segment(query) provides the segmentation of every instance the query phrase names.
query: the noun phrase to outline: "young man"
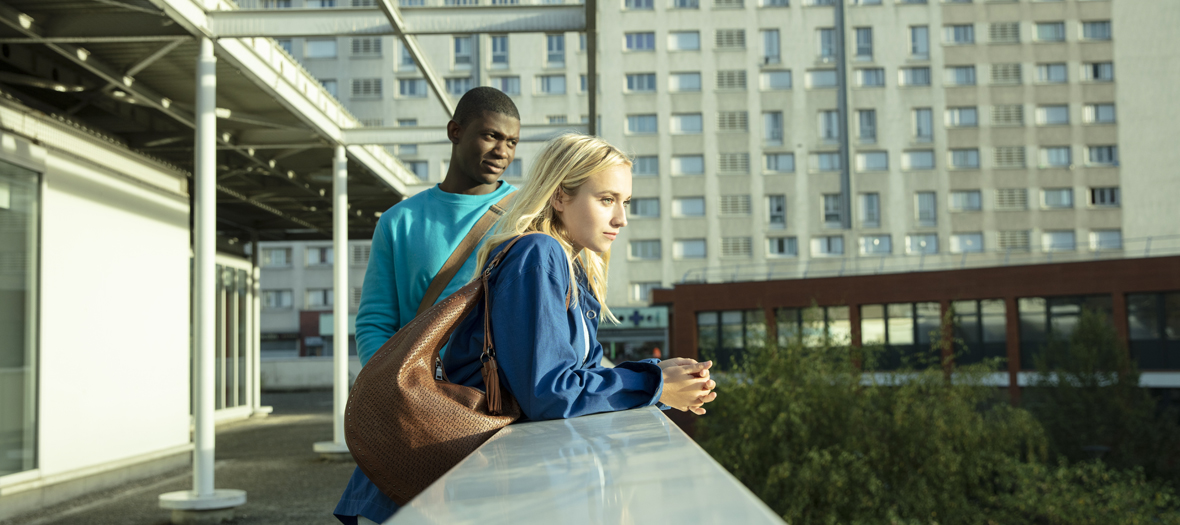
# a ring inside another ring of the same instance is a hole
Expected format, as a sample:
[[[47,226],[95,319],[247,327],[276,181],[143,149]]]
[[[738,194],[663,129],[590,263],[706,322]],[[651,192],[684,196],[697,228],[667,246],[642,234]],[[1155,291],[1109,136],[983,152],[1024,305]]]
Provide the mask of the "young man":
[[[513,160],[520,132],[520,118],[516,107],[507,95],[491,87],[478,87],[467,92],[459,102],[446,130],[453,147],[448,171],[440,184],[399,203],[382,215],[375,230],[356,320],[356,337],[359,358],[363,366],[388,339],[413,318],[431,282],[458,245],[487,210],[517,188],[499,179]],[[344,524],[384,522],[396,511],[397,505],[368,480],[358,467],[354,472],[334,513]],[[473,273],[476,258],[474,251],[437,299],[446,298],[465,284]]]

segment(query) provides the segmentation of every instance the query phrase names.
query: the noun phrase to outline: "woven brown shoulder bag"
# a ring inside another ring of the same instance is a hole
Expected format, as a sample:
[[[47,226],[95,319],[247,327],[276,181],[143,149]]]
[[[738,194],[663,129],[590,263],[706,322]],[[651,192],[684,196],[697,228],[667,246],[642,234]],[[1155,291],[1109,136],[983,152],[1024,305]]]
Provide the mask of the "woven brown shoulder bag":
[[[487,290],[489,275],[521,236],[512,240],[487,265],[481,277],[418,315],[383,345],[361,370],[350,393],[345,420],[346,443],[359,468],[385,494],[399,505],[404,505],[475,450],[496,432],[520,417],[521,409],[512,395],[500,388],[498,369],[490,329],[490,302]],[[449,382],[441,364],[440,351],[456,328],[482,299],[484,304],[483,376],[487,392]]]

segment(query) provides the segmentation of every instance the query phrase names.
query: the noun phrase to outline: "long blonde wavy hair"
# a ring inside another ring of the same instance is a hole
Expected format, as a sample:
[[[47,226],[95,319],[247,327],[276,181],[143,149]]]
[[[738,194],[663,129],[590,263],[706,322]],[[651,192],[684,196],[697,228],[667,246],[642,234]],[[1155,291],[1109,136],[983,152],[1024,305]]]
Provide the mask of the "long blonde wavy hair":
[[[569,133],[557,137],[548,142],[530,170],[528,178],[508,209],[478,252],[475,279],[480,276],[491,252],[504,243],[524,233],[539,232],[549,235],[560,243],[565,253],[571,279],[570,284],[575,301],[578,293],[575,277],[575,261],[586,274],[590,289],[602,307],[601,316],[613,322],[618,323],[605,302],[610,250],[601,254],[585,249],[576,254],[566,229],[552,205],[552,199],[559,190],[570,196],[576,195],[579,187],[596,174],[616,166],[631,167],[631,162],[625,154],[601,138],[579,134]]]

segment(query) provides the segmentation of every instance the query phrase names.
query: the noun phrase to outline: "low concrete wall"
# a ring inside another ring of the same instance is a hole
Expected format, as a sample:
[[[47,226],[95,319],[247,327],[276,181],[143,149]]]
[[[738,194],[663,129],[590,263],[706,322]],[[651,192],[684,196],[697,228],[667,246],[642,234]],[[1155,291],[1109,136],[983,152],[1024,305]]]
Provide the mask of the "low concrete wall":
[[[192,445],[188,444],[155,453],[52,476],[38,476],[36,471],[14,474],[7,478],[28,477],[27,481],[0,485],[0,522],[25,514],[30,513],[102,490],[109,489],[169,472],[183,477],[186,473],[184,468],[191,465]],[[87,521],[83,518],[75,522],[82,523]]]
[[[321,357],[265,358],[260,360],[261,389],[265,391],[285,391],[315,389],[329,389],[333,387],[333,358],[329,356]],[[362,368],[356,356],[349,356],[349,381],[350,385]]]

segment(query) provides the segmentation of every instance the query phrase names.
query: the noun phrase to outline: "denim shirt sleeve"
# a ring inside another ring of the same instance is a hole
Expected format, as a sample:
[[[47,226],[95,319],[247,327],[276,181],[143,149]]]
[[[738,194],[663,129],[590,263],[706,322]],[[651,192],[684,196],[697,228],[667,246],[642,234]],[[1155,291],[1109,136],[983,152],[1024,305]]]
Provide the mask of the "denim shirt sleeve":
[[[502,379],[519,403],[525,416],[531,420],[557,419],[654,405],[662,393],[662,372],[656,364],[642,362],[623,363],[614,368],[597,367],[601,353],[582,364],[584,350],[580,335],[576,338],[577,308],[565,309],[565,296],[569,285],[568,266],[555,264],[551,256],[527,265],[513,260],[511,251],[500,270],[508,270],[515,262],[517,268],[504,281],[493,284],[491,316],[492,332]]]
[[[395,275],[397,270],[394,266],[389,219],[379,220],[375,231],[371,247],[371,251],[364,278],[356,322],[357,353],[362,367],[379,350],[382,345],[400,329],[399,323],[400,315],[397,299],[398,293]],[[343,255],[337,255],[337,261],[343,261]]]

